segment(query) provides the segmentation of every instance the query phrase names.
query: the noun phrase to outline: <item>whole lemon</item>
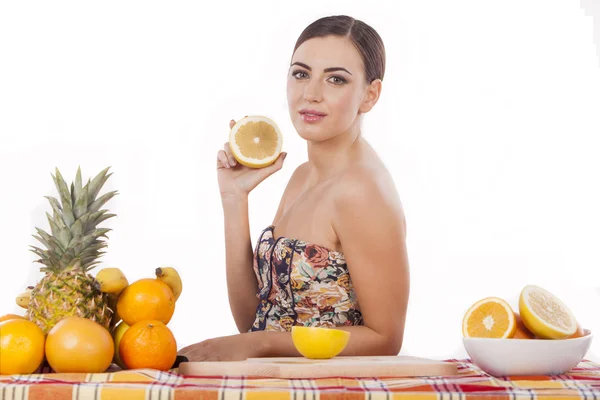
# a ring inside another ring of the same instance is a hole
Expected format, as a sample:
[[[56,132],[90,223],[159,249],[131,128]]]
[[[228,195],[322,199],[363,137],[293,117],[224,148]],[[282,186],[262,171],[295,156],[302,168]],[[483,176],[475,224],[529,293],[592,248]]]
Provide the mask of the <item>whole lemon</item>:
[[[112,336],[113,338],[115,351],[114,356],[114,360],[117,365],[123,369],[127,369],[127,367],[120,356],[119,347],[121,340],[125,332],[129,329],[129,325],[125,321],[121,321],[113,330]]]

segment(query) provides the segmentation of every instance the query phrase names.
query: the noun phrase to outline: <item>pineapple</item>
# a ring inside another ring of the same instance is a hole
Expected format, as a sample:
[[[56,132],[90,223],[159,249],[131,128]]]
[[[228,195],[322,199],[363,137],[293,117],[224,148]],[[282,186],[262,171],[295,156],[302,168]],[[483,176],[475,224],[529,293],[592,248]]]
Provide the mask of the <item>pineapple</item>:
[[[70,190],[57,168],[56,176],[52,175],[61,200],[46,195],[53,210],[53,217],[46,212],[52,235],[42,229],[36,228],[38,235],[32,235],[46,247],[46,250],[31,245],[31,250],[41,258],[36,261],[44,265],[40,270],[46,274],[33,289],[26,317],[36,323],[46,333],[63,318],[69,316],[78,316],[87,318],[99,323],[108,329],[114,312],[108,305],[108,295],[99,291],[95,284],[95,279],[88,272],[99,263],[98,258],[105,254],[101,250],[108,245],[102,239],[111,230],[96,227],[103,221],[116,215],[99,209],[115,195],[116,191],[109,192],[97,198],[99,191],[111,174],[107,174],[109,168],[104,169],[92,180],[82,187],[81,172],[79,167],[75,179],[71,186]]]

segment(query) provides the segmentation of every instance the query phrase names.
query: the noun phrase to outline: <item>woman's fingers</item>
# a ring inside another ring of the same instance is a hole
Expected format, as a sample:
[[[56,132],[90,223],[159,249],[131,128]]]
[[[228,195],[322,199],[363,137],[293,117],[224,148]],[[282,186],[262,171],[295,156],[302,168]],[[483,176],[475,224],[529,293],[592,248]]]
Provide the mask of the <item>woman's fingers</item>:
[[[217,166],[218,168],[221,167],[230,168],[230,165],[228,161],[228,157],[225,151],[224,150],[220,150],[217,155]]]
[[[231,151],[231,149],[228,142],[227,141],[224,145],[224,149],[227,155],[230,166],[234,166],[237,165],[237,161],[234,157]]]

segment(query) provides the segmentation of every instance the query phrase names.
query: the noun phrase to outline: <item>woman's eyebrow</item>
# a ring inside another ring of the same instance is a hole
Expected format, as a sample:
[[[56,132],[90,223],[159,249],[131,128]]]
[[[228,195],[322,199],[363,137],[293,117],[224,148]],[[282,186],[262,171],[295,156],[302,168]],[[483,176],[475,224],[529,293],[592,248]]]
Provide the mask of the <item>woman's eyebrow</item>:
[[[352,75],[352,73],[346,69],[342,67],[330,67],[324,69],[324,72],[344,71],[351,75]],[[297,65],[310,71],[312,71],[311,67],[301,62],[295,62],[290,65],[290,66]]]

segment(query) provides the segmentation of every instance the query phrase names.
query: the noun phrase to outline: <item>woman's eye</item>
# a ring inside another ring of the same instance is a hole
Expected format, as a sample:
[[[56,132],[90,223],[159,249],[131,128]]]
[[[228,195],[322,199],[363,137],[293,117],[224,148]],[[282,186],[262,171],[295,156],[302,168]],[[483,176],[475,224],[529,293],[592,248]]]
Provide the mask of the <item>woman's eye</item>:
[[[329,78],[330,82],[335,83],[333,84],[340,85],[346,83],[346,79],[340,76],[333,76]]]
[[[303,71],[297,70],[292,73],[292,77],[293,76],[297,79],[304,79],[308,77],[308,75],[307,73]]]

